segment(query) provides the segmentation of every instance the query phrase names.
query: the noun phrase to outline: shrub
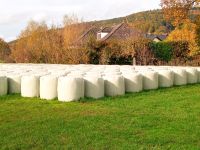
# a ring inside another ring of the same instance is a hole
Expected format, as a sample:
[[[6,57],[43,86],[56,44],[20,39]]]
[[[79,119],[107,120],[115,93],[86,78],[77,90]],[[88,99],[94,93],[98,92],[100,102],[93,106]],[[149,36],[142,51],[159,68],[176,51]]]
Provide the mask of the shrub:
[[[137,61],[143,62],[142,61],[143,57],[147,58],[151,58],[149,52],[150,52],[148,47],[150,41],[146,39],[140,38],[129,38],[131,39],[121,40],[112,40],[108,41],[106,46],[105,46],[101,52],[101,58],[100,62],[103,64],[116,64],[125,65],[129,65],[133,64],[133,58],[135,57]],[[145,60],[144,64],[146,62]]]
[[[100,62],[100,55],[102,50],[106,45],[106,43],[105,42],[97,41],[96,39],[92,38],[90,38],[87,43],[86,45],[86,49],[88,49],[88,53],[89,61],[90,64],[99,64]]]
[[[107,42],[106,46],[102,49],[101,54],[101,63],[106,64],[116,64],[118,63],[117,60],[118,57],[122,56],[121,51],[121,44],[120,44],[116,41],[111,41]]]
[[[157,42],[152,42],[150,45],[151,49],[153,52],[156,58],[160,59],[160,60],[168,62],[169,61],[172,59],[172,46],[168,43],[164,42],[160,42],[156,43]]]
[[[189,43],[185,41],[179,41],[175,42],[168,42],[168,44],[172,46],[172,58],[175,59],[186,60],[189,56],[190,51],[189,48]]]
[[[109,59],[109,60],[108,64],[111,65],[117,64],[118,65],[132,65],[133,61],[133,60],[132,56],[111,56]]]
[[[4,41],[5,40],[0,39],[0,63],[3,62],[9,62],[9,56],[11,52],[11,51],[8,44]]]

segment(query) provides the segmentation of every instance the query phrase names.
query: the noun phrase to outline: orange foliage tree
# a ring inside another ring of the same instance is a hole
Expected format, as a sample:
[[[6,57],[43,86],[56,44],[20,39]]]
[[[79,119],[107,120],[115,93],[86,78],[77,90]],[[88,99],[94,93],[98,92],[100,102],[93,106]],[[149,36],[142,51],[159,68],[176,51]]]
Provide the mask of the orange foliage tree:
[[[85,23],[81,20],[75,15],[70,15],[72,16],[67,15],[65,17],[64,15],[63,24],[64,24],[63,33],[64,46],[66,50],[66,54],[68,59],[68,63],[73,64],[86,63],[88,62],[87,49],[82,46],[82,47],[79,46],[77,41],[78,39],[84,31],[88,28],[88,24]]]
[[[196,40],[196,25],[190,22],[186,22],[188,23],[185,23],[181,26],[176,28],[175,30],[170,33],[167,39],[167,41],[171,41],[169,42],[176,41],[185,41],[189,43],[189,45],[190,55],[194,55],[198,53],[199,51],[197,44],[195,38]]]
[[[0,62],[8,62],[9,60],[9,56],[11,52],[9,46],[4,40],[0,38]]]
[[[51,27],[49,30],[46,24],[44,22],[40,23],[35,22],[31,21],[28,25],[26,29],[22,31],[17,41],[12,47],[12,53],[11,55],[15,62],[36,63],[67,63],[66,59],[63,58],[65,53],[64,54],[63,44],[64,42],[62,36],[59,31],[56,27]]]
[[[79,23],[74,20],[77,20],[69,17],[67,19],[65,16],[65,19],[64,24],[65,22],[64,28],[59,28],[55,26],[48,27],[45,22],[36,22],[32,21],[27,25],[26,29],[22,31],[20,35],[18,40],[12,46],[12,55],[11,55],[14,61],[18,63],[22,62],[23,63],[68,63],[72,64],[83,63],[87,63],[86,50],[82,48],[83,49],[81,49],[74,44],[76,40],[84,29],[85,25],[84,23]]]
[[[175,27],[185,22],[185,20],[187,20],[189,16],[189,12],[193,6],[199,3],[200,1],[200,0],[161,0],[161,6],[163,10],[164,14],[165,17],[167,21],[172,22],[172,23]]]
[[[200,52],[200,16],[199,16],[196,21],[196,26],[197,24],[196,31],[196,39],[199,49]]]

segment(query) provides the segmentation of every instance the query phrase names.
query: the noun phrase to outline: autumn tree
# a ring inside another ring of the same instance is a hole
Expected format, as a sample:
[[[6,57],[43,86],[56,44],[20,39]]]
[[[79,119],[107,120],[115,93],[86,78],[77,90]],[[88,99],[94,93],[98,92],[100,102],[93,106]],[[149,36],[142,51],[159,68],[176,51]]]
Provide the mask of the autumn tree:
[[[27,27],[23,30],[21,32],[19,36],[19,38],[23,38],[33,35],[34,33],[43,32],[47,30],[48,30],[48,26],[47,25],[44,21],[38,22],[31,20],[30,22],[29,20]]]
[[[185,22],[189,17],[189,12],[193,6],[197,5],[200,1],[200,0],[161,0],[161,6],[163,10],[165,18],[167,21],[172,23],[175,27]]]
[[[196,31],[196,41],[198,45],[199,49],[200,52],[200,16],[199,16],[196,21],[196,26],[197,24]]]
[[[66,63],[67,59],[62,57],[65,57],[65,53],[63,49],[63,38],[57,27],[53,27],[53,26],[49,29],[45,23],[43,22],[38,22],[30,21],[25,30],[23,30],[19,37],[19,38],[12,48],[12,57],[16,62],[37,63]]]
[[[9,46],[4,40],[0,38],[0,62],[8,62],[9,60],[9,56],[11,52]]]
[[[63,22],[64,26],[63,31],[64,49],[66,50],[66,54],[68,58],[68,63],[72,64],[87,63],[88,61],[87,49],[82,45],[78,45],[80,44],[78,40],[83,33],[87,30],[89,24],[85,23],[75,15],[70,15],[72,16],[66,15],[65,17],[64,15]]]
[[[87,24],[85,23],[75,15],[70,15],[72,16],[66,15],[65,15],[63,19],[63,23],[64,27],[63,32],[64,42],[66,47],[73,45],[76,41],[87,28]]]
[[[68,63],[72,64],[83,63],[87,63],[87,53],[86,49],[78,47],[76,42],[77,40],[85,29],[85,23],[81,22],[75,17],[65,16],[63,22],[65,27],[61,28],[53,25],[49,28],[45,22],[40,22],[30,21],[25,29],[21,33],[17,41],[12,46],[12,57],[16,62],[35,63]]]
[[[198,53],[199,51],[196,41],[196,24],[190,22],[186,22],[188,23],[185,23],[181,26],[176,28],[175,30],[171,32],[167,38],[167,41],[171,42],[176,41],[185,41],[189,43],[190,56],[191,55],[193,55]]]
[[[12,46],[12,58],[17,62],[25,62],[30,63],[28,62],[36,63],[41,61],[41,54],[43,53],[42,46],[41,42],[44,40],[44,34],[48,29],[47,25],[45,24],[43,23],[45,22],[39,23],[34,21],[30,21],[27,26],[21,33],[19,36],[19,37],[14,46]]]

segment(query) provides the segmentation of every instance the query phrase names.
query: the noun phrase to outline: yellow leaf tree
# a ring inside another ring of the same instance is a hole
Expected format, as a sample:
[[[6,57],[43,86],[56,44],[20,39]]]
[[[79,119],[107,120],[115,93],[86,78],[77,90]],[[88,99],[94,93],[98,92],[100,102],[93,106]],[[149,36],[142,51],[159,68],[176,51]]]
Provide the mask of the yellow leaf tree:
[[[167,39],[167,41],[184,41],[188,42],[189,45],[190,55],[194,55],[198,53],[199,51],[197,44],[195,38],[196,40],[196,25],[192,23],[189,21],[187,21],[187,22],[183,24],[184,25],[178,27],[173,31],[170,33]]]

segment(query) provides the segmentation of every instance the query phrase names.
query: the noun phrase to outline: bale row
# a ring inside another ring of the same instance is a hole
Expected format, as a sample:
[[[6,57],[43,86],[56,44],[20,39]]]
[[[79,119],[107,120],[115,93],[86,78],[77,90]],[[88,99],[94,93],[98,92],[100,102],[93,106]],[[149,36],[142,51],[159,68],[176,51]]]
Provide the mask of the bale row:
[[[44,65],[38,66],[33,64],[29,66],[24,65],[16,67],[16,66],[11,64],[9,65],[0,65],[0,87],[0,95],[12,94],[19,93],[24,97],[40,97],[41,99],[52,100],[58,98],[59,101],[63,101],[65,102],[78,100],[84,97],[88,97],[97,99],[101,98],[105,96],[118,96],[123,95],[127,92],[140,92],[144,90],[154,90],[160,88],[165,88],[175,86],[190,84],[200,83],[200,68],[184,67],[174,67],[134,66],[104,66],[82,65],[68,66],[70,65]],[[12,71],[15,66],[15,71]]]

